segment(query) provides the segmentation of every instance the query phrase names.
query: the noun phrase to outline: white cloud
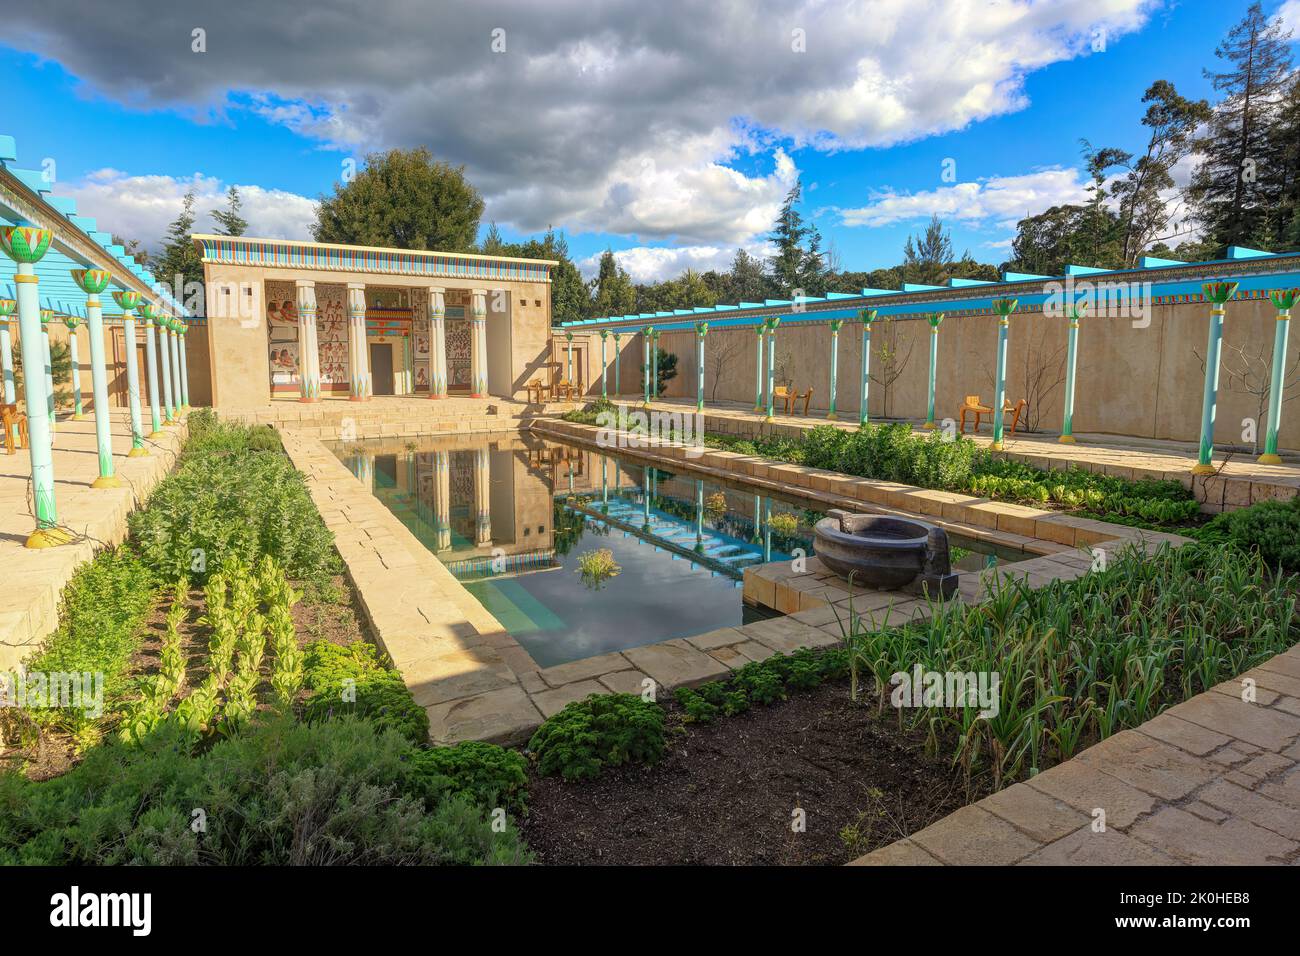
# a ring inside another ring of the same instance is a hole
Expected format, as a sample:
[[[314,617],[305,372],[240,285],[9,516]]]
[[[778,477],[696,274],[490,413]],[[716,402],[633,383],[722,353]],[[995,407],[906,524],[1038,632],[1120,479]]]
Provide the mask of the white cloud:
[[[635,283],[650,283],[678,277],[688,268],[702,273],[713,269],[722,272],[728,270],[736,253],[736,246],[705,246],[657,247],[638,246],[613,252],[615,259]],[[576,263],[580,271],[588,278],[594,277],[598,270],[600,254],[595,254]],[[746,253],[763,259],[771,253],[765,243],[746,245]]]
[[[227,184],[199,173],[183,178],[160,175],[131,175],[115,169],[105,168],[91,173],[79,182],[60,183],[59,192],[76,200],[79,214],[96,218],[100,229],[128,239],[136,239],[152,252],[157,250],[168,227],[181,211],[184,195],[191,189],[195,192],[197,217],[193,232],[214,232],[210,210],[225,207]],[[261,237],[291,239],[310,239],[310,226],[315,220],[316,200],[281,190],[266,190],[259,186],[236,184],[242,199],[242,215],[249,222],[248,234]]]
[[[1300,0],[1286,0],[1276,12],[1275,16],[1281,19],[1284,30],[1290,30],[1292,35],[1292,42],[1300,42]]]
[[[923,221],[933,215],[972,226],[987,225],[1013,228],[1020,219],[1064,203],[1081,203],[1087,200],[1086,185],[1078,169],[1053,167],[1021,175],[995,177],[911,193],[884,190],[874,194],[865,206],[840,210],[841,221],[847,226],[885,226],[903,222]]]
[[[1140,27],[1160,0],[878,0],[867,3],[767,0],[703,6],[686,0],[549,1],[543,14],[532,0],[494,0],[437,13],[421,0],[392,0],[359,8],[354,0],[317,0],[302,16],[270,17],[262,0],[223,0],[220,19],[208,25],[208,53],[190,51],[193,14],[185,5],[126,0],[104,5],[48,0],[7,11],[6,40],[57,60],[92,88],[132,107],[174,108],[202,115],[246,111],[358,156],[370,150],[427,143],[439,157],[465,166],[488,200],[488,216],[530,233],[554,224],[692,245],[727,244],[765,231],[788,178],[780,163],[772,173],[738,173],[737,161],[782,142],[826,151],[887,146],[957,129],[1026,106],[1025,76],[1052,63],[1088,54],[1094,34],[1104,31],[1109,43]],[[490,41],[496,28],[505,29],[506,51],[494,53]],[[806,52],[797,52],[794,31],[802,31]]]

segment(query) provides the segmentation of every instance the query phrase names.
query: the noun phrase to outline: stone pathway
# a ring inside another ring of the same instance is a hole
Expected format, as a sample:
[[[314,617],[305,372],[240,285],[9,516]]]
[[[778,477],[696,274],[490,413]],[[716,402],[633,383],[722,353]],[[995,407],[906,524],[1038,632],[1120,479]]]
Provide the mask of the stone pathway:
[[[1267,500],[1285,500],[1300,494],[1300,464],[1262,465],[1251,455],[1216,452],[1217,475],[1192,477],[1190,470],[1197,457],[1197,449],[1191,444],[1113,436],[1079,434],[1076,445],[1060,445],[1054,438],[1019,435],[1006,441],[1006,456],[1049,471],[1073,466],[1129,479],[1160,478],[1175,480],[1192,490],[1204,511],[1215,513]],[[856,421],[828,422],[825,418],[779,415],[769,424],[747,406],[724,404],[706,406],[705,426],[708,431],[749,437],[761,434],[798,434],[817,425],[833,424],[846,429],[857,429]],[[657,406],[673,412],[693,412],[695,404],[677,399],[664,399]],[[992,440],[985,434],[967,436],[983,446]]]
[[[114,410],[111,416],[115,471],[124,484],[117,489],[94,489],[90,484],[99,476],[93,415],[77,422],[62,414],[57,425],[53,458],[58,515],[62,526],[74,534],[75,542],[55,548],[32,550],[23,546],[35,524],[31,496],[31,464],[27,449],[20,449],[13,455],[0,454],[0,566],[4,573],[4,587],[0,591],[0,671],[12,668],[28,657],[57,626],[59,596],[76,568],[104,547],[120,543],[127,535],[127,517],[147,496],[153,486],[171,470],[185,434],[184,424],[165,429],[163,438],[145,443],[152,453],[148,457],[127,458],[130,444],[129,418],[125,410]]]

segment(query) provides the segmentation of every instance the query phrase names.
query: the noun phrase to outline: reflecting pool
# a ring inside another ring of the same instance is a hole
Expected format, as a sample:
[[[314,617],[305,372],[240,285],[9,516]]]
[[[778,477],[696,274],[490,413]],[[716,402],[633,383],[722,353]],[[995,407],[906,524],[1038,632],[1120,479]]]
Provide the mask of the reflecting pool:
[[[347,466],[466,587],[543,667],[746,622],[763,615],[742,601],[741,581],[745,566],[813,554],[813,524],[823,516],[811,501],[773,495],[739,483],[722,483],[527,434],[501,434],[339,444],[333,450]],[[959,569],[978,568],[998,559],[985,545],[953,537],[954,563]]]

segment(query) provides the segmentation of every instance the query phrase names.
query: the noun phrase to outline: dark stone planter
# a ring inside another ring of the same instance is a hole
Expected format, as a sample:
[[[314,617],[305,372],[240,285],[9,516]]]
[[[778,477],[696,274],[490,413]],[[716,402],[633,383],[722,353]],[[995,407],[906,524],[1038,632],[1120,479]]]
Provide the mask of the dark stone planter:
[[[815,525],[815,551],[822,563],[842,577],[863,586],[889,590],[906,589],[945,599],[952,596],[957,587],[957,575],[951,573],[948,538],[944,529],[924,522],[887,516],[850,513],[835,509]]]

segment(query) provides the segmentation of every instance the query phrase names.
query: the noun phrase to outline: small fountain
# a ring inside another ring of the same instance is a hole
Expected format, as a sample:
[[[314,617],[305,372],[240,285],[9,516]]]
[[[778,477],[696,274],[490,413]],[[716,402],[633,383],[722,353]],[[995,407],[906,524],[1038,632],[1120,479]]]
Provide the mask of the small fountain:
[[[941,599],[951,598],[958,588],[958,576],[951,571],[948,536],[942,528],[920,521],[880,515],[859,514],[833,509],[815,525],[815,552],[822,563],[842,577],[858,584],[888,590],[904,590]]]

